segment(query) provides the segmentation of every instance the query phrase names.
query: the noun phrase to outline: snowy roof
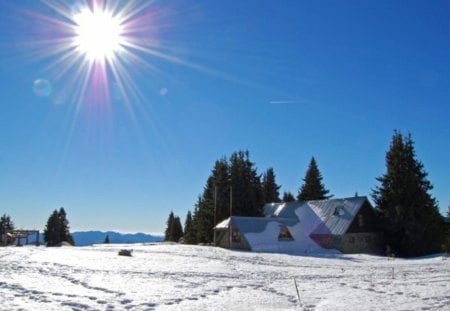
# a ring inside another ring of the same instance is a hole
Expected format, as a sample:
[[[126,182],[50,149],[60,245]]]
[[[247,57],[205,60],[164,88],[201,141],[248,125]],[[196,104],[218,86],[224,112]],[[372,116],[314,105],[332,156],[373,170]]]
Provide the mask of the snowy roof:
[[[341,235],[345,233],[353,221],[362,206],[367,199],[364,197],[355,197],[351,198],[317,201],[310,201],[307,203],[314,211],[318,215],[322,222],[312,233],[315,234],[326,234]]]
[[[240,232],[244,235],[253,249],[270,246],[278,248],[277,249],[295,246],[298,249],[311,250],[318,245],[310,239],[310,235],[323,234],[340,235],[345,234],[360,209],[367,200],[367,197],[352,197],[350,198],[309,201],[305,202],[273,203],[266,204],[263,209],[265,217],[243,217],[233,216],[231,219],[232,223],[232,227],[238,228]],[[293,244],[281,244],[277,243],[280,227],[287,226],[294,238]],[[230,220],[229,218],[216,225],[215,229],[228,229]]]
[[[304,204],[304,202],[296,201],[295,202],[281,203],[270,203],[266,204],[263,208],[263,212],[266,218],[267,217],[274,217],[291,218],[295,218],[297,217],[295,211],[299,208]]]
[[[232,227],[239,228],[240,233],[247,233],[251,232],[254,233],[263,232],[266,228],[269,223],[274,222],[278,223],[280,226],[283,225],[292,226],[299,221],[295,219],[283,218],[278,218],[274,219],[259,217],[246,217],[232,216]],[[229,218],[216,225],[215,229],[228,229],[229,225]]]
[[[258,232],[263,231],[265,226],[272,221],[276,221],[288,225],[292,225],[298,222],[312,224],[316,224],[311,232],[315,234],[329,234],[340,235],[345,233],[362,206],[367,201],[367,197],[353,197],[349,198],[307,201],[307,202],[272,203],[266,204],[263,208],[265,217],[246,217],[232,216],[232,226],[238,226],[242,232]],[[229,225],[229,218],[216,225],[215,229],[226,229]]]

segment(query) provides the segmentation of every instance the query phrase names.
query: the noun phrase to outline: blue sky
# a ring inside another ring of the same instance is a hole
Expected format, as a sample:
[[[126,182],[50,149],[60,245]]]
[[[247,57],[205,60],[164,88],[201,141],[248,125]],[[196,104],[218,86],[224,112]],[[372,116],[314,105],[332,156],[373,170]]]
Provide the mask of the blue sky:
[[[123,83],[115,83],[110,69],[105,72],[108,88],[103,94],[93,80],[84,78],[76,71],[83,66],[83,57],[71,55],[62,61],[64,53],[55,54],[56,47],[66,44],[63,23],[71,22],[44,2],[0,0],[0,212],[9,214],[17,226],[43,229],[50,213],[63,205],[66,209],[72,230],[98,229],[127,231],[162,232],[170,209],[183,218],[193,207],[204,186],[215,160],[239,150],[248,150],[260,173],[272,166],[282,190],[297,193],[311,156],[316,158],[326,186],[335,197],[369,195],[377,183],[375,179],[385,172],[385,157],[394,129],[413,134],[418,158],[424,165],[443,213],[450,203],[450,128],[448,124],[450,113],[450,3],[446,1],[182,1],[154,1],[134,15],[140,27],[134,35],[139,43],[151,50],[135,50],[121,58],[119,76]],[[70,13],[74,6],[54,1]]]

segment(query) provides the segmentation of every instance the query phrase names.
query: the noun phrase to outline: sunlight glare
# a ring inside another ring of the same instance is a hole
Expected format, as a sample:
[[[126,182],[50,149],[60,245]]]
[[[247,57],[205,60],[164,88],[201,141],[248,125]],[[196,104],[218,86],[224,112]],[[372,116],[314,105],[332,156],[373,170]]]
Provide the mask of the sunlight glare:
[[[73,21],[77,24],[76,31],[75,44],[79,52],[87,56],[89,60],[98,61],[102,61],[106,59],[111,60],[120,50],[124,40],[122,36],[123,28],[119,19],[107,11],[97,10],[92,11],[87,8],[73,17]]]

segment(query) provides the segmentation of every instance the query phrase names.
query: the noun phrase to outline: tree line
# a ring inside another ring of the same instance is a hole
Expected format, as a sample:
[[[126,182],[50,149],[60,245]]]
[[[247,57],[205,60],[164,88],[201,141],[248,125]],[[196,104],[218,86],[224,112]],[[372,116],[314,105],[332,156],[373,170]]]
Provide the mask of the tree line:
[[[67,214],[62,206],[59,210],[54,210],[48,219],[47,223],[44,230],[44,240],[47,246],[59,246],[65,243],[70,245],[74,245],[74,240],[70,233],[69,226],[69,222],[67,218]],[[16,229],[9,215],[5,214],[0,218],[0,241],[7,245],[12,245],[14,241],[7,234]]]
[[[417,157],[411,134],[405,135],[395,130],[389,149],[385,154],[386,172],[376,179],[378,183],[371,193],[377,217],[389,251],[404,257],[432,254],[443,250],[450,251],[450,229],[439,212],[438,203],[430,192],[433,188],[423,164]],[[324,184],[322,175],[314,157],[311,159],[296,197],[291,192],[284,192],[281,200],[273,168],[267,169],[262,175],[258,174],[254,163],[250,160],[248,151],[239,151],[232,154],[229,159],[224,157],[216,161],[201,194],[198,198],[193,211],[187,213],[183,232],[179,218],[170,212],[165,237],[167,241],[178,241],[183,238],[184,243],[194,244],[201,243],[212,243],[214,226],[230,216],[247,216],[258,217],[262,216],[262,208],[265,203],[317,200],[328,199],[332,196]],[[176,222],[176,234],[171,233]],[[450,218],[450,206],[448,216]]]
[[[188,211],[185,222],[184,231],[177,235],[169,234],[175,223],[180,223],[179,219],[171,212],[167,221],[165,235],[165,241],[178,241],[182,236],[185,243],[193,244],[202,243],[212,243],[214,226],[231,216],[263,217],[263,205],[268,202],[289,202],[299,200],[327,199],[331,197],[322,180],[323,179],[314,156],[311,160],[300,188],[295,198],[291,192],[284,192],[281,200],[279,190],[281,186],[276,183],[276,176],[273,168],[268,168],[262,175],[258,174],[255,163],[250,160],[249,151],[239,151],[232,154],[228,159],[224,157],[216,161],[202,193],[198,198],[193,213]]]

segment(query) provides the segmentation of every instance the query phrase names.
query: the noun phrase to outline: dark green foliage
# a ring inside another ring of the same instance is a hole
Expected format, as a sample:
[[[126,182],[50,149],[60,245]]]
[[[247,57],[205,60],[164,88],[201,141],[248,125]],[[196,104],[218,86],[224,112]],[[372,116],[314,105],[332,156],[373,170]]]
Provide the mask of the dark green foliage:
[[[299,201],[320,200],[328,199],[333,196],[329,195],[329,190],[327,190],[322,182],[323,178],[318,168],[316,161],[315,161],[314,156],[311,160],[304,179],[303,178],[304,184],[300,188],[297,198]]]
[[[417,256],[434,253],[440,250],[443,240],[443,219],[439,213],[436,200],[428,193],[433,188],[427,177],[423,164],[416,159],[414,144],[410,135],[405,137],[401,133],[395,131],[389,150],[386,155],[386,174],[376,179],[381,183],[373,192],[372,196],[378,211],[384,223],[386,242],[390,249],[400,256]]]
[[[199,197],[196,206],[197,211],[196,228],[196,233],[197,243],[209,243],[213,241],[214,214],[214,201],[211,194],[205,192],[203,196],[207,198]]]
[[[10,231],[14,230],[14,225],[12,221],[11,220],[9,215],[4,214],[0,219],[0,235],[4,234]]]
[[[44,239],[48,246],[56,246],[61,245],[62,242],[66,242],[72,245],[74,245],[73,239],[69,231],[69,223],[67,219],[65,210],[61,207],[59,211],[55,210],[48,219],[46,227],[44,230]]]
[[[174,215],[172,210],[169,215],[168,219],[166,222],[165,238],[163,239],[166,241],[172,241],[172,239],[171,235],[174,219]]]
[[[3,242],[1,239],[6,233],[11,231],[14,230],[14,225],[12,221],[11,220],[9,215],[4,214],[0,219],[0,243],[4,242],[7,246],[8,245],[12,244],[12,239],[9,239],[5,237]]]
[[[196,236],[195,225],[190,211],[188,211],[185,222],[184,231],[184,242],[187,244],[196,244],[197,238],[196,240]]]
[[[105,239],[103,243],[105,244],[109,244],[110,242],[109,235],[106,235]]]
[[[442,250],[446,253],[450,253],[450,207],[449,205],[447,216],[444,222],[445,232],[445,238],[442,246]]]
[[[286,202],[291,202],[295,201],[295,198],[292,193],[288,191],[289,192],[284,192],[282,202],[288,203]]]
[[[275,174],[273,168],[269,168],[263,175],[262,180],[262,187],[263,199],[264,203],[269,203],[280,202],[279,193],[280,186],[277,185],[275,178]]]
[[[167,241],[178,242],[183,235],[183,230],[181,224],[180,218],[174,215],[172,211],[171,212],[167,221],[167,226],[165,232],[165,241]]]
[[[249,160],[249,151],[238,151],[240,152],[233,153],[230,158],[230,174],[231,180],[230,185],[232,188],[232,216],[248,216],[252,217],[259,216],[263,216],[262,208],[264,203],[264,199],[263,197],[260,177],[257,173],[254,163]]]
[[[220,222],[230,216],[230,208],[232,205],[232,216],[262,216],[262,208],[264,201],[260,177],[257,173],[253,163],[249,159],[249,153],[241,151],[232,154],[229,161],[225,158],[216,161],[211,173],[206,183],[205,187],[196,204],[193,217],[194,229],[196,236],[196,243],[212,243],[214,238],[213,227]]]

